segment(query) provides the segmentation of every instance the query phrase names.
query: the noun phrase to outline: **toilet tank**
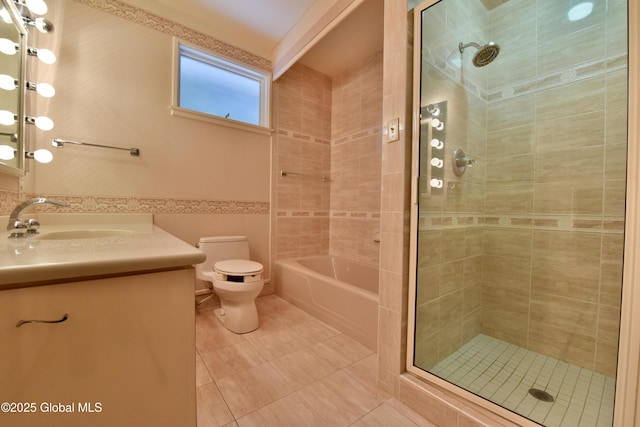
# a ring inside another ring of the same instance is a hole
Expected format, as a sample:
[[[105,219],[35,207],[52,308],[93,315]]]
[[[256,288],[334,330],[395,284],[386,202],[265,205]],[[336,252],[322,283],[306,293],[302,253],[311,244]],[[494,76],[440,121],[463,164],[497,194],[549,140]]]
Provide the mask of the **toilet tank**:
[[[209,272],[213,272],[213,266],[216,262],[225,260],[236,259],[249,260],[249,246],[247,236],[215,236],[213,237],[204,237],[200,238],[197,247],[206,254],[206,259],[203,263],[196,265],[196,273],[197,277],[202,279],[201,274],[202,271]]]

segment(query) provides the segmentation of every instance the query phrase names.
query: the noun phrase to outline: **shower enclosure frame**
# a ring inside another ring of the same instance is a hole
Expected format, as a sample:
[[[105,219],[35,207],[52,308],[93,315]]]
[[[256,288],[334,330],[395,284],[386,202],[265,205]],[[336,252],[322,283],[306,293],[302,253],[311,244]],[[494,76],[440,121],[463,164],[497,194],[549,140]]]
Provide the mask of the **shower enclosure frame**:
[[[637,390],[640,383],[640,185],[640,31],[640,0],[628,0],[628,111],[626,201],[624,241],[624,256],[622,297],[613,427],[637,425],[640,421],[640,395]],[[420,113],[421,55],[413,53],[413,94],[411,165],[409,260],[409,284],[407,316],[406,365],[406,381],[412,381],[411,377],[416,377],[433,387],[440,389],[516,424],[526,426],[540,426],[534,422],[414,366],[415,316],[417,259],[418,201]],[[421,33],[422,11],[435,4],[441,0],[424,0],[413,9],[413,49],[419,53],[421,49]]]

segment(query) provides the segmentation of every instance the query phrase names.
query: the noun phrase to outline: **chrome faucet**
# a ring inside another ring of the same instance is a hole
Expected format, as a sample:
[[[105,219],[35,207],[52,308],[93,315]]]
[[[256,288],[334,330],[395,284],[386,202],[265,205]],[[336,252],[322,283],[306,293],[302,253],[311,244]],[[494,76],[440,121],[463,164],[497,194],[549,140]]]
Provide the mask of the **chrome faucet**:
[[[9,236],[9,238],[18,238],[25,237],[29,235],[38,234],[38,230],[40,223],[34,219],[29,219],[25,221],[21,220],[21,216],[29,207],[40,204],[51,204],[60,207],[66,207],[70,205],[56,200],[44,198],[33,198],[18,205],[13,211],[10,216],[9,222],[7,226],[8,231],[13,231]]]

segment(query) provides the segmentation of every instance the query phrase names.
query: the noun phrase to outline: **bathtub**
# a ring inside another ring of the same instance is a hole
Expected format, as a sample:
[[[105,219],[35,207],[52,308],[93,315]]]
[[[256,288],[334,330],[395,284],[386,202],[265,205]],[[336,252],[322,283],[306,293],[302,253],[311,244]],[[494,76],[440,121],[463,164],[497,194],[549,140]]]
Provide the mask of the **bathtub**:
[[[282,298],[364,345],[373,351],[377,351],[378,311],[378,271],[377,267],[341,258],[328,256],[315,256],[296,259],[278,260],[275,264],[276,293]]]

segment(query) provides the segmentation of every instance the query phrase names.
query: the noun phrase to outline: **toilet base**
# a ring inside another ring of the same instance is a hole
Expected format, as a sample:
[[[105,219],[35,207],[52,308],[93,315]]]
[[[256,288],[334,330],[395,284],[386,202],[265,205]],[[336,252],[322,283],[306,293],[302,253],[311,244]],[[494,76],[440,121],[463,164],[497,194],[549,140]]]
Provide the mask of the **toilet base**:
[[[259,325],[257,309],[254,300],[239,303],[235,302],[231,303],[221,300],[221,307],[214,310],[214,314],[225,327],[232,332],[239,334],[247,333],[256,330]]]

